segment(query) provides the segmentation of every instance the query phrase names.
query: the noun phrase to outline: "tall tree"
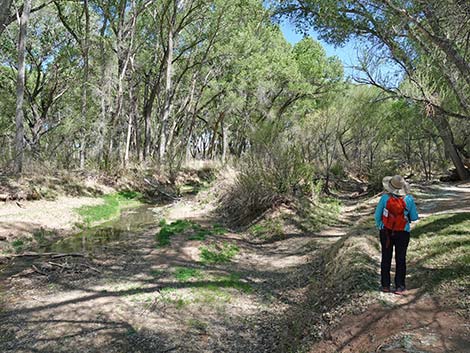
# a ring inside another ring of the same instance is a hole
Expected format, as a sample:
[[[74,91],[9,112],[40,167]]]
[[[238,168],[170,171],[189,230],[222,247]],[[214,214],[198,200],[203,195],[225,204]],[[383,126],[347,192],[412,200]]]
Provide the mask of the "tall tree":
[[[406,2],[395,0],[350,0],[346,1],[326,0],[317,1],[305,0],[280,1],[280,11],[288,15],[301,26],[311,26],[319,31],[324,39],[339,45],[352,36],[366,38],[372,43],[369,55],[377,58],[376,63],[380,60],[387,60],[400,67],[411,84],[415,85],[414,95],[407,94],[391,82],[384,81],[380,74],[380,70],[371,70],[370,65],[362,66],[367,75],[367,83],[378,86],[392,94],[408,98],[422,105],[423,111],[427,106],[438,112],[429,116],[434,122],[461,179],[466,179],[470,177],[456,148],[449,122],[449,118],[470,119],[470,111],[468,106],[470,87],[470,55],[468,51],[470,22],[470,13],[464,10],[465,4],[458,0],[444,1],[439,0],[425,1],[415,0]],[[440,85],[429,85],[428,77],[432,75],[431,70],[446,80]],[[454,94],[457,104],[451,104],[443,98],[445,92]],[[420,65],[421,60],[428,60],[429,66]],[[374,62],[373,58],[367,62]]]
[[[24,116],[23,107],[25,88],[25,61],[26,51],[27,29],[31,7],[31,0],[26,0],[23,9],[20,20],[20,27],[18,39],[18,60],[16,98],[16,119],[15,117],[16,125],[15,150],[15,171],[17,174],[21,174],[23,169],[24,123]]]

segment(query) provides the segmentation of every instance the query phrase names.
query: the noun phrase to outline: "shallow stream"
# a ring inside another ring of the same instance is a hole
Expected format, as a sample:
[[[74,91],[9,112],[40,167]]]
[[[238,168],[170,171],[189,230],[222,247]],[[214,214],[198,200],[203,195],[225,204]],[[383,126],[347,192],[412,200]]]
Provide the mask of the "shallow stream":
[[[76,252],[83,253],[98,252],[105,247],[108,243],[121,240],[134,234],[140,232],[157,225],[162,216],[164,206],[144,205],[134,208],[124,209],[118,218],[104,223],[95,227],[85,229],[77,234],[67,237],[55,242],[43,245],[39,249],[40,252],[57,252],[61,253]]]
[[[59,253],[76,253],[91,254],[100,253],[104,251],[109,243],[119,241],[135,235],[135,234],[157,226],[159,222],[163,217],[166,205],[152,205],[146,204],[122,210],[120,216],[114,219],[94,227],[84,229],[76,234],[53,241],[43,240],[40,245],[33,251],[37,253],[46,253],[50,252]],[[21,272],[25,269],[30,267],[38,257],[25,256],[16,258],[7,264],[0,265],[0,279],[9,277]]]

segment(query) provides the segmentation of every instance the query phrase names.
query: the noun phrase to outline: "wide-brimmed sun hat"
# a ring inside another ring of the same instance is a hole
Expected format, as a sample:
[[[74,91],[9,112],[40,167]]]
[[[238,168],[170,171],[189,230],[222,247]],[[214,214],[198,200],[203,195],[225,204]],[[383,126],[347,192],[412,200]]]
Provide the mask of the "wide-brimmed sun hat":
[[[385,190],[393,194],[401,196],[404,196],[409,192],[410,188],[409,184],[407,183],[403,177],[399,175],[394,175],[396,176],[388,176],[384,177],[382,182]]]

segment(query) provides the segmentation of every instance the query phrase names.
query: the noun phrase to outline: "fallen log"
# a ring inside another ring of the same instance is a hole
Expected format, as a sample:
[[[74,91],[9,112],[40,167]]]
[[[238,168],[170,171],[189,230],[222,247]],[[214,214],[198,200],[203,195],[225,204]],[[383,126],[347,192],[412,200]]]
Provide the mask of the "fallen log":
[[[74,257],[88,257],[88,255],[79,253],[60,253],[50,252],[46,253],[28,252],[24,252],[26,253],[18,254],[14,254],[6,255],[3,257],[7,258],[11,258],[32,257],[50,257],[54,259],[64,257],[69,257],[67,256]]]
[[[34,271],[44,276],[48,276],[48,275],[40,270],[33,264],[32,267]]]

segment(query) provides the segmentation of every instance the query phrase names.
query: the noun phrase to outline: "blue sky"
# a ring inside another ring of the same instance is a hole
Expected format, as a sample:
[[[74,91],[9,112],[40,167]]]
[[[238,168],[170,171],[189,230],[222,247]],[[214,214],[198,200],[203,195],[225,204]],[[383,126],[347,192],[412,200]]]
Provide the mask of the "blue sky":
[[[328,56],[336,56],[340,58],[343,63],[345,71],[345,76],[352,76],[353,71],[350,67],[358,64],[358,51],[356,48],[356,44],[351,41],[347,43],[342,47],[336,47],[336,48],[332,45],[328,44],[323,41],[318,39],[318,35],[312,30],[309,35],[322,44],[325,49]],[[287,21],[283,21],[280,25],[283,33],[288,42],[292,44],[296,43],[302,39],[303,35],[296,32],[295,27]]]
[[[348,42],[342,47],[335,47],[319,39],[317,34],[313,30],[309,32],[310,36],[321,43],[325,49],[328,56],[335,56],[339,57],[343,64],[344,68],[345,77],[350,78],[365,78],[365,74],[363,72],[353,69],[352,66],[358,66],[359,61],[358,56],[361,51],[360,41],[353,39]],[[389,61],[382,63],[379,72],[375,72],[388,81],[388,84],[397,85],[403,79],[403,72],[398,66],[393,64]],[[283,33],[288,42],[294,44],[302,39],[303,35],[298,33],[293,25],[286,20],[280,22],[280,26]]]

